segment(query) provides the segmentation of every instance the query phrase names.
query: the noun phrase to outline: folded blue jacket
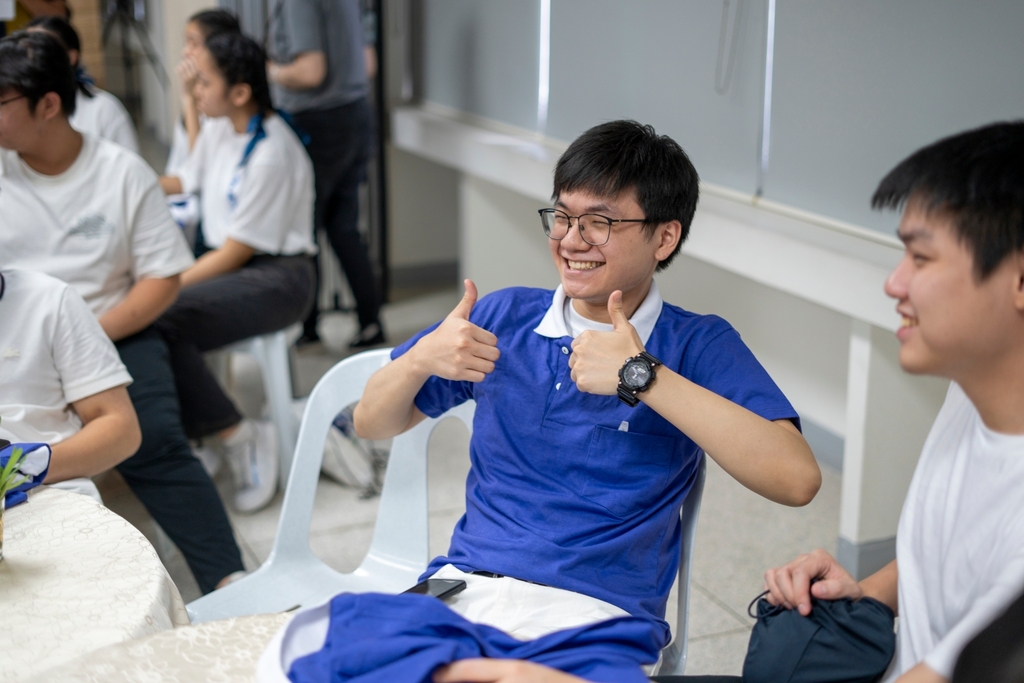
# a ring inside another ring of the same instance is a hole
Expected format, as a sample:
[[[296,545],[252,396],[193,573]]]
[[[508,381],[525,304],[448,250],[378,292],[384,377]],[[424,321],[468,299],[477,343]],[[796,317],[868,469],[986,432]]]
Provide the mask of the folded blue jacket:
[[[18,486],[7,491],[5,497],[5,507],[10,508],[27,500],[27,491],[41,484],[47,475],[51,454],[50,446],[42,443],[11,443],[0,448],[0,471],[4,468],[17,448],[27,454],[15,474],[16,478],[26,477],[25,481]]]
[[[340,594],[331,601],[329,626],[323,649],[292,662],[287,678],[296,683],[428,683],[435,668],[461,659],[483,657],[530,660],[598,683],[648,683],[640,664],[656,662],[659,652],[659,632],[650,621],[634,617],[623,617],[553,633],[532,641],[520,641],[495,628],[469,622],[432,597],[412,594],[390,595],[371,594]]]

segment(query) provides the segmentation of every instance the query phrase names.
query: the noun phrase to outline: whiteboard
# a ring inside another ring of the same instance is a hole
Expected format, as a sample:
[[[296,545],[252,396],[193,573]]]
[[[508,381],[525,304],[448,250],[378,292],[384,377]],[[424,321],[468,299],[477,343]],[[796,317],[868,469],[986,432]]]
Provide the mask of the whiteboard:
[[[767,0],[731,0],[727,14],[721,0],[551,0],[550,103],[546,129],[537,131],[537,100],[540,0],[425,0],[425,99],[568,141],[595,124],[617,118],[634,118],[674,138],[687,150],[703,180],[750,194],[756,190],[766,42]],[[916,148],[949,134],[996,120],[1024,118],[1024,1],[1006,0],[777,0],[770,165],[763,186],[766,197],[800,209],[892,234],[896,217],[871,211],[869,201],[875,186],[890,168]],[[728,87],[723,88],[722,44],[733,65]]]

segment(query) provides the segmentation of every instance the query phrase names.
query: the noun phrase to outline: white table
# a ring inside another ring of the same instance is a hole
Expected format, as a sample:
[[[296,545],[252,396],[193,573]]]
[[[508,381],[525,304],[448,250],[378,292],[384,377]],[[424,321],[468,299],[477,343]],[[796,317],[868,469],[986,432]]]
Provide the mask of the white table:
[[[41,486],[30,492],[28,501],[5,512],[4,560],[0,562],[0,682],[27,680],[38,673],[96,649],[189,624],[182,598],[150,543],[128,522],[86,496]]]
[[[253,683],[259,658],[277,631],[291,618],[292,614],[268,614],[213,621],[163,632],[133,641],[114,645],[91,652],[61,666],[45,671],[30,683],[40,683]]]

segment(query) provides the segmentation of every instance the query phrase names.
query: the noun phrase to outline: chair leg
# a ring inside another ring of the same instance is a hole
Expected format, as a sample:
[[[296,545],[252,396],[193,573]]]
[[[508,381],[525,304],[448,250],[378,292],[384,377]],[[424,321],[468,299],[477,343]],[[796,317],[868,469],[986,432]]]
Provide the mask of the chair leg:
[[[266,396],[270,413],[276,429],[281,462],[280,473],[280,484],[282,488],[286,485],[290,470],[297,437],[297,426],[292,409],[291,382],[288,360],[288,348],[285,332],[281,331],[254,339],[263,373]]]

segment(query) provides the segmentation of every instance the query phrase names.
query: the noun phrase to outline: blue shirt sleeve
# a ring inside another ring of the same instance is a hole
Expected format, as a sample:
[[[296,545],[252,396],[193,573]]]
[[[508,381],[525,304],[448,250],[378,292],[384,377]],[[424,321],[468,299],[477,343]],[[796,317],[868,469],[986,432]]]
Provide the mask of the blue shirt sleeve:
[[[792,405],[742,340],[736,330],[723,320],[719,319],[718,324],[708,331],[708,339],[700,353],[688,355],[681,373],[697,384],[743,407],[768,420],[790,419],[800,430],[800,419]]]
[[[450,409],[473,398],[473,382],[446,380],[433,375],[420,390],[414,400],[416,407],[426,415],[432,418],[439,417]],[[416,334],[412,338],[395,348],[391,354],[392,361],[403,355],[417,343],[422,337],[436,329],[440,321]]]

